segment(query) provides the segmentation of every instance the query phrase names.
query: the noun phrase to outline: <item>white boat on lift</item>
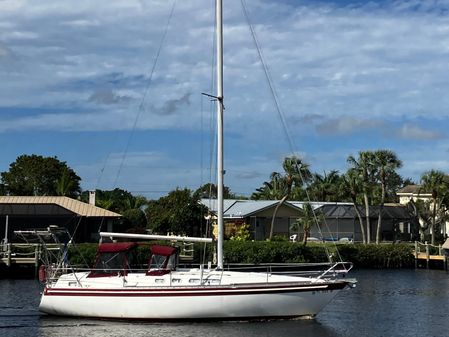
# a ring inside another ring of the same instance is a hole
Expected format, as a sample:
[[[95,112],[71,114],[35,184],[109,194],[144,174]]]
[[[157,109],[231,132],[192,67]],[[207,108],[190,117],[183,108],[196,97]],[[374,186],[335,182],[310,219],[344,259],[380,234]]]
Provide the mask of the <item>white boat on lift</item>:
[[[314,316],[343,289],[353,282],[337,276],[348,271],[347,264],[337,263],[317,276],[303,277],[262,273],[235,271],[224,271],[223,265],[223,111],[222,0],[216,0],[217,65],[217,92],[215,97],[217,105],[218,137],[217,143],[218,209],[217,268],[179,269],[176,264],[178,252],[176,248],[156,245],[151,247],[148,269],[137,271],[132,270],[128,257],[137,244],[133,242],[103,242],[99,243],[95,266],[91,270],[79,271],[66,268],[62,263],[57,267],[48,266],[46,273],[46,282],[39,307],[42,312],[53,315],[122,319],[165,320],[249,319],[278,318],[306,316]],[[160,236],[113,233],[99,233],[105,241],[107,237],[116,240],[140,241],[165,238]],[[164,237],[169,240],[205,242],[211,242],[211,239],[202,238]]]

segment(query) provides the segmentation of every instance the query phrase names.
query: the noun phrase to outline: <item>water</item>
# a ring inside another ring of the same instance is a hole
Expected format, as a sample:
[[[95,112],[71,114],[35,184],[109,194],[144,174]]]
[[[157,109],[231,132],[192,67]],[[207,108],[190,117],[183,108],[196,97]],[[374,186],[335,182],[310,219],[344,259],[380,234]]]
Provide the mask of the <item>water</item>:
[[[287,337],[291,336],[304,337],[414,337],[446,336],[449,329],[449,275],[442,271],[407,270],[403,271],[354,271],[351,276],[357,277],[359,281],[357,288],[343,292],[318,315],[315,320],[288,320],[252,322],[182,323],[151,323],[59,318],[42,315],[37,311],[40,287],[37,281],[29,280],[0,280],[0,337],[31,336],[87,336],[91,337],[114,336],[128,336],[201,337],[205,336],[260,337],[266,336]]]

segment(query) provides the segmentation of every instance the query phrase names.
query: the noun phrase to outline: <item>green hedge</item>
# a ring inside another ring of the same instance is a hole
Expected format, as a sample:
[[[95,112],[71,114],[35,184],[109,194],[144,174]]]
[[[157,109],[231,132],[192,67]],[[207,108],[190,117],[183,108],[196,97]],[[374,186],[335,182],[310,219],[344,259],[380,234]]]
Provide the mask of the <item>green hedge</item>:
[[[281,242],[244,242],[226,241],[224,247],[225,263],[246,263],[257,264],[262,263],[317,262],[326,262],[328,261],[323,244],[310,244],[304,247],[301,243]],[[341,244],[337,246],[329,244],[327,244],[327,248],[334,257],[334,260],[338,260],[337,255],[339,254],[343,261],[354,263],[354,266],[360,268],[410,268],[414,266],[414,258],[412,254],[413,246],[406,244],[384,244],[378,245],[372,244],[368,245],[358,244]]]
[[[269,241],[258,241],[254,242],[242,241],[226,241],[224,244],[225,263],[247,263],[251,264],[270,263],[314,262],[326,262],[327,258],[323,247],[311,246],[304,247],[302,244],[278,241],[267,242]]]
[[[273,263],[316,263],[328,261],[324,246],[324,244],[318,243],[309,244],[305,246],[300,243],[295,243],[283,241],[259,241],[255,242],[245,241],[225,241],[224,246],[225,264],[244,263],[250,264]],[[359,244],[344,244],[336,245],[327,244],[327,249],[334,255],[334,260],[338,260],[337,255],[340,254],[342,260],[353,263],[356,268],[410,268],[414,266],[414,258],[412,254],[413,246],[408,244],[383,244],[379,245],[371,244],[367,245]],[[92,266],[95,259],[97,244],[80,244],[69,249],[69,260],[73,265]],[[138,246],[135,264],[144,265],[148,264],[149,250],[148,246]],[[203,245],[195,245],[194,263],[198,263],[202,256]],[[206,261],[212,261],[213,245],[207,245]]]
[[[70,263],[75,266],[87,267],[91,267],[95,261],[96,251],[99,244],[86,243],[82,243],[84,244],[79,244],[69,247],[68,256]]]
[[[367,245],[359,244],[353,245],[340,245],[338,248],[340,254],[343,260],[353,262],[356,267],[363,268],[410,268],[414,266],[414,257],[412,254],[413,246],[408,244],[382,244],[378,245],[372,244]]]

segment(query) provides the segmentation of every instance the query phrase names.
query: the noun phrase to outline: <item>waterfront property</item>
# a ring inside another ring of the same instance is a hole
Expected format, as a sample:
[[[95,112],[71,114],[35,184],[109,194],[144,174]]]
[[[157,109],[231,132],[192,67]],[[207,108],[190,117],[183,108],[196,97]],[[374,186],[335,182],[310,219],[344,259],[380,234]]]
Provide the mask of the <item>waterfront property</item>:
[[[42,251],[42,246],[39,244],[23,244],[17,243],[13,244],[9,243],[1,245],[0,246],[0,278],[5,275],[1,275],[1,274],[5,273],[4,267],[12,267],[17,270],[17,268],[22,268],[22,272],[24,269],[21,267],[34,267],[34,275],[36,275],[37,269],[41,262],[40,260]]]
[[[382,241],[413,241],[418,235],[414,220],[407,207],[394,203],[384,204],[382,209],[378,206],[370,206],[371,239],[375,237],[379,212],[382,211],[381,238]],[[321,206],[319,209],[323,212],[325,220],[322,230],[325,240],[353,240],[357,242],[362,241],[361,226],[353,204],[341,203],[336,203],[332,204],[328,203]],[[358,206],[358,210],[362,217],[362,221],[366,231],[366,223],[365,210],[364,206]],[[319,234],[317,227],[312,227],[311,236],[318,236]]]
[[[85,203],[68,197],[60,196],[0,196],[0,224],[2,240],[4,244],[11,242],[17,241],[14,235],[14,231],[20,230],[41,229],[45,229],[50,226],[66,227],[71,234],[75,233],[75,242],[94,242],[98,241],[98,234],[100,227],[104,230],[113,230],[115,225],[119,222],[120,214],[103,209],[92,204]]]
[[[438,245],[438,246],[427,243],[428,242],[422,243],[415,240],[415,248],[413,251],[413,255],[415,259],[415,268],[424,267],[428,269],[432,268],[448,270],[449,250],[449,239],[442,245]]]
[[[224,203],[225,235],[229,237],[238,226],[244,223],[249,225],[252,240],[264,240],[269,237],[272,217],[279,201],[273,200],[242,200],[226,199]],[[321,226],[322,236],[317,227],[313,226],[310,233],[311,240],[327,240],[351,242],[358,242],[362,240],[359,220],[352,203],[338,202],[311,202],[311,207],[325,216]],[[397,204],[385,204],[382,210],[382,219],[381,236],[383,241],[403,240],[408,241],[414,240],[417,235],[416,227],[413,223],[413,218],[406,206]],[[301,211],[304,206],[305,202],[293,201],[286,201],[278,210],[274,224],[274,235],[286,237],[298,241],[303,234],[301,229],[294,229],[294,224],[301,215]],[[370,209],[371,234],[374,238],[380,208],[373,205]],[[206,206],[212,214],[216,212],[216,200],[202,199],[202,204]],[[359,210],[362,215],[362,222],[366,223],[364,206],[359,206]]]
[[[429,209],[433,208],[432,197],[432,193],[425,191],[421,185],[407,185],[396,193],[399,198],[399,203],[402,205],[408,205],[411,201],[415,202],[420,200],[428,204]],[[449,232],[449,221],[445,221],[443,226],[441,223],[441,233],[445,238]],[[423,232],[427,233],[426,234],[430,233],[429,229]],[[438,210],[439,207],[437,203],[436,209]]]

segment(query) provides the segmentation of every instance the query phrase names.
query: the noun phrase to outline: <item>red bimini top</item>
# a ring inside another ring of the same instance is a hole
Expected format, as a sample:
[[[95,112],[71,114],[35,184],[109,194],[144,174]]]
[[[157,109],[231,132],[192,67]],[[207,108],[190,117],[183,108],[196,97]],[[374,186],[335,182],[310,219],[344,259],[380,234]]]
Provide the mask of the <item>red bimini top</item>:
[[[138,246],[138,244],[134,242],[121,242],[119,243],[103,243],[99,244],[98,249],[98,253],[110,253],[127,252],[134,248]]]
[[[174,254],[177,250],[177,248],[169,246],[153,245],[151,247],[151,251],[153,255],[170,256]]]

